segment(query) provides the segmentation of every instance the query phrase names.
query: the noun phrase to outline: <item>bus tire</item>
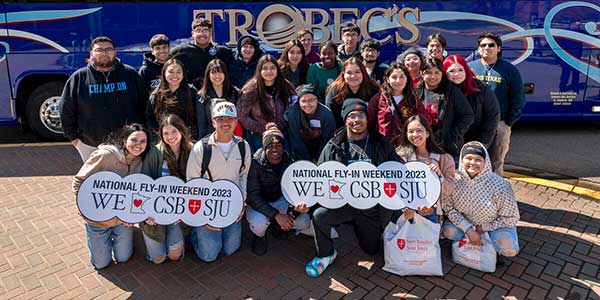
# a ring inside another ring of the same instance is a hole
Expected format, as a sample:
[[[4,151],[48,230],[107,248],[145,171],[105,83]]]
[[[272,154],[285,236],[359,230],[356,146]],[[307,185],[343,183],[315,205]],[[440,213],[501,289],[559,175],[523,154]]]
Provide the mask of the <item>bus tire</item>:
[[[59,111],[59,103],[64,84],[63,82],[55,81],[43,84],[39,86],[33,91],[28,100],[26,106],[26,119],[29,126],[35,133],[45,138],[53,140],[64,140],[66,139],[63,134]]]

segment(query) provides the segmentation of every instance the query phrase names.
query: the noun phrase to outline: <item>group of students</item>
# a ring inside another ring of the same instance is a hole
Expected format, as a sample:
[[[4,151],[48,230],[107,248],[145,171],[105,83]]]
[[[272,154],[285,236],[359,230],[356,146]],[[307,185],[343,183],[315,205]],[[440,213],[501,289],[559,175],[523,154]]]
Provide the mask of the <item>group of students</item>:
[[[516,230],[519,213],[510,184],[493,171],[501,174],[503,155],[494,144],[502,121],[508,127],[518,120],[520,109],[497,96],[508,98],[519,92],[505,88],[506,82],[492,78],[493,85],[487,83],[500,67],[519,74],[499,60],[497,52],[494,63],[486,65],[487,49],[500,48],[501,39],[493,33],[482,34],[477,40],[486,74],[482,82],[460,55],[445,56],[446,39],[438,33],[427,38],[427,55],[415,46],[404,52],[389,66],[379,62],[380,44],[375,40],[366,40],[359,46],[360,28],[351,22],[342,27],[342,45],[324,42],[315,53],[312,48],[313,34],[305,29],[285,46],[279,59],[262,51],[259,42],[252,36],[241,36],[235,52],[211,42],[212,24],[203,18],[192,21],[192,41],[171,49],[168,38],[160,33],[150,40],[151,53],[146,54],[138,76],[115,58],[114,42],[106,37],[96,38],[92,43],[90,64],[75,73],[68,81],[61,100],[61,116],[65,131],[85,162],[72,183],[75,193],[85,178],[98,171],[111,170],[122,176],[141,172],[155,179],[162,176],[176,176],[184,180],[203,177],[213,180],[227,179],[237,184],[244,193],[247,208],[233,224],[221,229],[209,226],[189,227],[179,223],[163,226],[149,219],[139,225],[143,233],[148,259],[158,264],[166,260],[180,260],[184,254],[186,235],[198,257],[205,262],[215,261],[220,253],[231,255],[240,247],[244,214],[253,234],[252,251],[260,256],[268,252],[267,230],[279,237],[294,232],[314,236],[317,256],[306,265],[307,275],[318,277],[336,258],[332,237],[338,224],[353,224],[361,248],[372,255],[379,251],[384,226],[402,215],[409,220],[417,213],[436,223],[443,221],[442,232],[446,238],[457,240],[465,236],[476,245],[484,231],[489,233],[499,254],[512,257],[519,251]],[[442,193],[436,206],[391,211],[379,206],[364,211],[347,206],[337,209],[288,204],[281,192],[280,179],[286,168],[295,160],[307,160],[317,163],[333,160],[347,164],[357,161],[367,161],[377,165],[386,161],[422,161],[442,180]],[[126,262],[133,253],[133,224],[124,223],[115,218],[105,222],[86,221],[86,230],[92,265],[98,269],[106,267],[114,260]],[[101,84],[114,81],[117,89],[112,91]],[[128,75],[132,79],[120,85]]]

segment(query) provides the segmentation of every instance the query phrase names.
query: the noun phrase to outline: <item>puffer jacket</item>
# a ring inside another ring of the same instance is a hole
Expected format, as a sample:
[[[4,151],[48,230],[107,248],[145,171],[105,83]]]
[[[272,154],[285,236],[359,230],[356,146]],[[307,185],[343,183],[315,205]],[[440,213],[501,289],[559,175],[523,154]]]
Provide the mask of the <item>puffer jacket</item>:
[[[276,201],[282,197],[281,185],[280,183],[282,174],[278,174],[274,171],[263,150],[264,149],[259,149],[254,155],[248,178],[248,193],[248,203],[251,207],[272,220],[278,212],[278,210],[268,204]],[[292,162],[290,155],[285,151],[281,164],[281,172],[283,172]]]
[[[480,224],[485,232],[493,231],[502,228],[516,226],[520,216],[515,196],[510,183],[492,171],[489,155],[486,150],[485,166],[483,170],[473,178],[471,178],[461,163],[456,174],[455,188],[453,193],[446,197],[443,206],[444,211],[452,223],[465,232],[471,227]],[[461,151],[461,158],[465,148],[464,146]]]

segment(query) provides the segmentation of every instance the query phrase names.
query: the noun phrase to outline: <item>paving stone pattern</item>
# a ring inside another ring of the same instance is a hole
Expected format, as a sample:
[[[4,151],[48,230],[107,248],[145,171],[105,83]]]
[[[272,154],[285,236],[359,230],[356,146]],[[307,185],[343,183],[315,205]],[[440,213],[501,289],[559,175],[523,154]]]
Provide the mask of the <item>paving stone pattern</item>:
[[[81,164],[74,149],[68,146],[0,148],[0,299],[264,299],[567,299],[600,299],[600,202],[546,187],[511,181],[518,198],[522,219],[518,227],[521,252],[493,273],[483,273],[454,264],[450,258],[450,242],[442,241],[444,277],[401,277],[382,271],[383,255],[369,256],[360,250],[350,226],[339,227],[341,238],[337,241],[338,259],[320,278],[314,279],[305,275],[304,266],[315,255],[312,238],[300,236],[285,240],[271,239],[267,256],[255,256],[250,250],[250,237],[246,228],[242,249],[230,257],[222,257],[215,263],[201,263],[188,245],[185,258],[179,262],[168,262],[157,267],[146,260],[140,231],[136,232],[136,253],[128,263],[113,265],[103,271],[95,271],[90,265],[82,220],[79,216],[70,186],[72,176]]]

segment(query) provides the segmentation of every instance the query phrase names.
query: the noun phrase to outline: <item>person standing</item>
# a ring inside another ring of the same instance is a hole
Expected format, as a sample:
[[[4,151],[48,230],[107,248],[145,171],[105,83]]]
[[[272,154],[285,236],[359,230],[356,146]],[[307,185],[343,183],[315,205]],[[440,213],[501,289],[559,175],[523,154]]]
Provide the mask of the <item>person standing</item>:
[[[383,83],[383,79],[385,71],[387,70],[389,66],[379,61],[381,43],[374,39],[367,39],[361,43],[360,50],[361,56],[366,69],[369,75],[376,83],[380,85]]]
[[[341,34],[342,44],[339,45],[337,55],[338,60],[343,63],[348,59],[352,57],[360,57],[360,51],[359,46],[361,31],[359,27],[355,23],[349,22],[342,26],[341,30]]]
[[[213,59],[218,58],[222,60],[227,64],[233,59],[233,53],[231,49],[211,42],[213,25],[211,21],[197,17],[191,24],[192,33],[192,41],[188,43],[184,43],[174,47],[171,51],[171,56],[181,61],[185,67],[187,73],[187,77],[190,83],[194,85],[196,89],[200,89],[207,64]]]
[[[165,34],[154,34],[148,43],[152,52],[145,53],[142,65],[139,70],[139,73],[145,81],[150,93],[158,86],[161,79],[161,71],[165,62],[169,59],[170,44],[169,39]]]
[[[312,85],[307,84],[301,86],[296,89],[298,100],[290,109],[288,116],[288,123],[289,127],[288,132],[290,148],[293,155],[296,160],[308,160],[313,162],[317,161],[318,157],[326,143],[332,138],[336,129],[335,118],[329,109],[318,101],[318,92]]]
[[[126,123],[143,122],[145,107],[148,100],[148,91],[143,79],[133,67],[121,63],[116,57],[115,44],[111,38],[104,36],[99,36],[91,41],[90,59],[88,65],[74,72],[67,81],[61,96],[59,108],[64,134],[71,142],[78,151],[82,161],[86,161],[99,144],[105,140],[109,134],[118,130]]]
[[[435,58],[443,61],[445,57],[444,58],[445,51],[447,44],[445,37],[440,33],[436,33],[428,36],[425,44],[427,48],[429,58]]]
[[[320,103],[325,103],[326,90],[331,83],[336,79],[341,71],[342,67],[341,63],[336,59],[337,51],[336,45],[332,41],[328,41],[319,47],[320,62],[314,63],[309,66],[307,76],[306,82],[313,85],[317,90]]]
[[[296,37],[302,44],[304,48],[305,54],[309,64],[321,62],[321,59],[319,53],[315,52],[313,48],[314,35],[312,31],[304,29],[297,32]]]
[[[246,197],[248,175],[251,162],[251,148],[245,140],[233,135],[238,116],[234,103],[224,101],[216,104],[212,112],[212,120],[215,132],[197,142],[193,147],[188,160],[186,172],[187,180],[202,177],[210,180],[227,179],[239,186],[245,201]],[[242,213],[234,223],[224,228],[215,228],[209,225],[193,227],[190,241],[198,257],[205,262],[215,261],[221,252],[227,255],[231,255],[240,248],[242,235]]]
[[[230,78],[231,84],[240,89],[246,82],[252,78],[255,73],[258,60],[264,53],[262,49],[260,48],[259,43],[254,37],[247,35],[249,36],[242,36],[237,43],[237,51],[231,61],[229,62],[228,67],[229,74],[236,74]]]
[[[351,223],[357,236],[360,248],[368,254],[373,255],[379,251],[384,226],[391,220],[392,212],[378,205],[368,209],[362,210],[354,208],[348,204],[338,209],[329,209],[321,206],[314,211],[312,223],[314,228],[317,256],[310,261],[306,267],[307,274],[312,277],[319,277],[335,259],[337,254],[330,236],[332,227],[340,224]],[[367,124],[367,104],[360,99],[350,98],[344,102],[341,112],[345,127],[337,131],[333,138],[329,141],[321,153],[318,165],[327,161],[338,161],[345,165],[358,161],[369,162],[376,166],[386,161],[402,161],[397,155],[390,142],[376,132],[369,132]]]
[[[308,64],[303,46],[299,40],[290,40],[286,45],[278,61],[283,77],[291,83],[294,88],[306,83]]]
[[[493,91],[487,86],[476,79],[472,71],[468,66],[465,60],[459,55],[450,55],[443,62],[444,71],[448,79],[462,90],[474,113],[474,121],[464,135],[464,142],[474,141],[478,141],[488,148],[489,148],[495,135],[500,116],[498,102]]]
[[[511,128],[520,118],[525,102],[525,97],[522,77],[517,68],[509,62],[501,58],[502,52],[502,40],[497,34],[488,32],[480,34],[477,40],[480,59],[470,62],[469,65],[475,74],[477,78],[494,91],[500,107],[500,119],[495,136],[490,147],[490,154],[493,170],[498,174],[502,176],[504,169],[504,160],[509,150],[510,142]]]

